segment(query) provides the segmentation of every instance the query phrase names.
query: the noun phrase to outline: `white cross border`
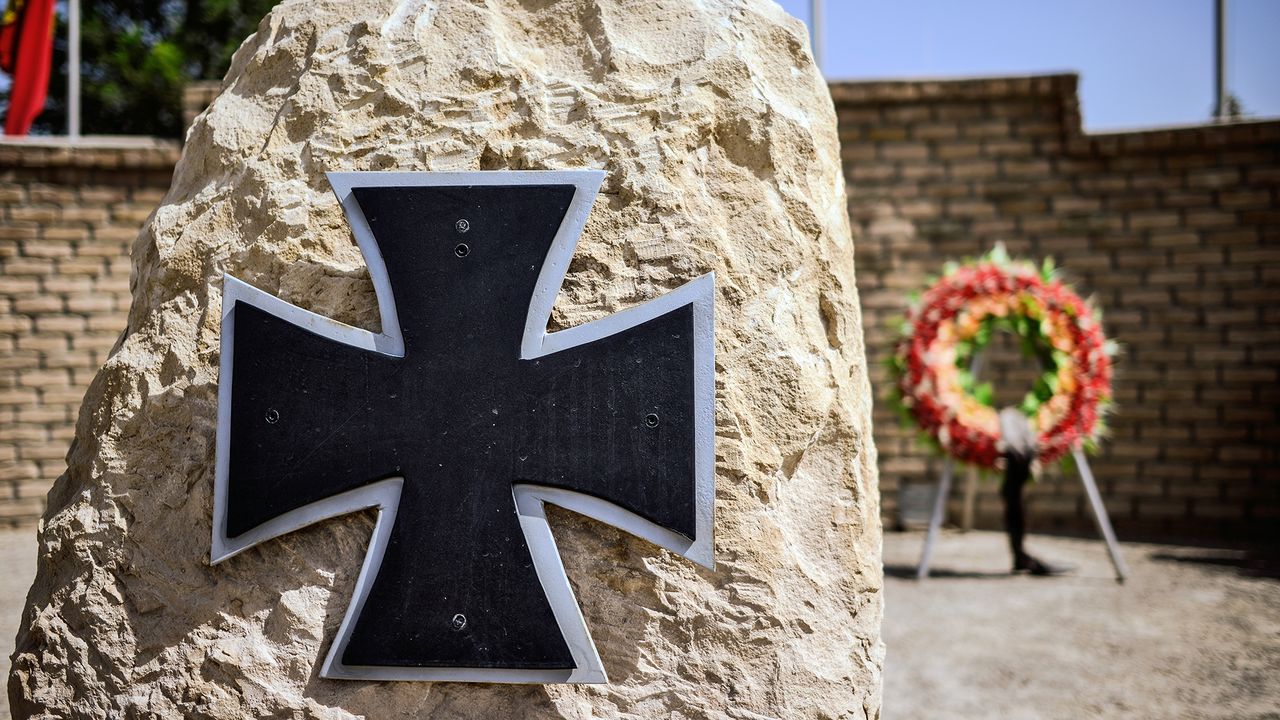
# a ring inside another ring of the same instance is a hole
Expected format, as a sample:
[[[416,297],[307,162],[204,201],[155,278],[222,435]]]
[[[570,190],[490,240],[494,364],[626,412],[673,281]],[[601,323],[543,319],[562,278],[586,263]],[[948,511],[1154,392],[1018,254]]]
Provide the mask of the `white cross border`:
[[[253,546],[323,520],[373,507],[380,511],[349,606],[320,672],[321,677],[346,679],[521,683],[607,683],[604,668],[570,585],[544,511],[545,503],[561,506],[623,530],[709,568],[714,568],[713,530],[715,485],[714,424],[714,275],[710,272],[658,298],[603,318],[555,333],[546,332],[547,323],[604,174],[598,170],[560,171],[434,172],[339,172],[327,176],[346,215],[369,272],[378,301],[382,332],[375,334],[300,308],[224,274],[219,380],[219,395],[211,563],[218,564]],[[356,187],[503,186],[536,184],[574,185],[575,195],[544,261],[531,299],[521,346],[521,359],[533,359],[597,341],[687,305],[693,308],[694,329],[695,537],[693,541],[592,495],[527,483],[513,485],[513,498],[537,574],[576,666],[568,670],[347,666],[340,661],[381,564],[397,512],[404,478],[389,478],[306,505],[275,518],[233,539],[225,535],[226,522],[235,303],[244,302],[333,341],[395,357],[404,356],[404,343],[384,259],[352,191]]]

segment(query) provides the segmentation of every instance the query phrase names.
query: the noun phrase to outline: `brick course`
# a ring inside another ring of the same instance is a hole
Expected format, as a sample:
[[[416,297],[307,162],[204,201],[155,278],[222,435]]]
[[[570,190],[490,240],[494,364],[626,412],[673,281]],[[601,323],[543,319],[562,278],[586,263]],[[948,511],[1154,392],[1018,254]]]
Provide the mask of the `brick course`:
[[[78,411],[87,384],[125,326],[129,303],[129,251],[141,223],[166,191],[178,152],[177,144],[146,140],[87,140],[74,146],[60,140],[0,141],[0,525],[32,522],[41,515],[49,485],[63,470]]]
[[[1077,287],[1101,306],[1107,333],[1124,345],[1116,380],[1117,408],[1110,438],[1092,464],[1121,537],[1229,542],[1274,538],[1280,509],[1280,472],[1277,468],[1280,325],[1280,122],[1256,122],[1089,135],[1081,131],[1076,75],[1015,78],[833,84],[832,91],[840,121],[851,217],[857,232],[858,285],[863,297],[868,351],[876,397],[875,431],[887,523],[896,522],[899,485],[934,481],[942,463],[925,454],[883,401],[894,327],[904,315],[908,293],[920,287],[947,259],[978,255],[1003,241],[1013,254],[1037,258],[1053,254]],[[1075,473],[1049,467],[1030,497],[1033,528],[1092,534],[1092,519]],[[984,373],[1011,403],[1026,390],[1033,374],[1009,343],[993,345]],[[1002,525],[996,481],[980,482],[975,523],[982,528]],[[950,502],[950,518],[959,519],[964,483],[959,481]]]

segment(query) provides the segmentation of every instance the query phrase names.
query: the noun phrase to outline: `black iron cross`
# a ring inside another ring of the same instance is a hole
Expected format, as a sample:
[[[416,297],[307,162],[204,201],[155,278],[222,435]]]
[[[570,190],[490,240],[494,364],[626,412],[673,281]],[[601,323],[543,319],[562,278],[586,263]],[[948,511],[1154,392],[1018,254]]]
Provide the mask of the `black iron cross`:
[[[570,589],[543,514],[545,501],[603,520],[709,567],[713,489],[712,278],[708,275],[649,303],[566,331],[546,333],[547,320],[602,175],[593,171],[476,173],[344,173],[329,176],[367,261],[382,313],[382,334],[358,330],[297,308],[229,277],[225,285],[213,547],[214,562],[322,519],[372,506],[382,511],[350,606],[322,670],[325,677],[518,682],[604,682],[604,672]]]

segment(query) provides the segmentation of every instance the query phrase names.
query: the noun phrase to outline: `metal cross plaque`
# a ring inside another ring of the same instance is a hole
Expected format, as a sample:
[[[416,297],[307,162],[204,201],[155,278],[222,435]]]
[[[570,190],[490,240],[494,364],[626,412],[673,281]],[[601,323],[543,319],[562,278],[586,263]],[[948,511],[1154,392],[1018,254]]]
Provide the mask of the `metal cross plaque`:
[[[605,673],[568,581],[543,511],[548,502],[608,523],[709,568],[713,562],[713,277],[707,274],[657,299],[590,323],[550,334],[547,321],[603,175],[596,171],[452,173],[339,173],[328,175],[368,266],[381,313],[381,334],[349,327],[294,306],[228,276],[224,284],[212,561],[217,564],[259,543],[328,518],[376,506],[378,518],[352,599],[320,673],[328,678],[543,683],[606,683]]]

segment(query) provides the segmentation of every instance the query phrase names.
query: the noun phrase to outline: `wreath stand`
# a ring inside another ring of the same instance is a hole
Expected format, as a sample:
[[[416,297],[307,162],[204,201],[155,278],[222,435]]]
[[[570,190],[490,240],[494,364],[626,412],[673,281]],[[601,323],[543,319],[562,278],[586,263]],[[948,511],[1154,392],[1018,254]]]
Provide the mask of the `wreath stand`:
[[[1117,582],[1123,583],[1128,575],[1128,569],[1120,553],[1118,543],[1086,456],[1082,449],[1077,447],[1072,452],[1074,463],[1091,505],[1098,530],[1106,543],[1115,572]],[[946,510],[946,504],[951,490],[954,460],[947,456],[938,485],[921,558],[917,570],[917,579],[922,580],[928,578],[931,556]]]
[[[1085,453],[1081,447],[1074,447],[1072,453],[1075,467],[1087,494],[1098,530],[1106,544],[1118,583],[1123,583],[1128,575],[1128,569],[1120,553],[1117,540]],[[946,513],[946,505],[950,495],[954,470],[954,459],[948,455],[945,459],[932,509],[925,541],[916,575],[918,580],[928,579],[932,551]],[[970,373],[976,377],[982,366],[982,357],[980,353],[971,358]]]

